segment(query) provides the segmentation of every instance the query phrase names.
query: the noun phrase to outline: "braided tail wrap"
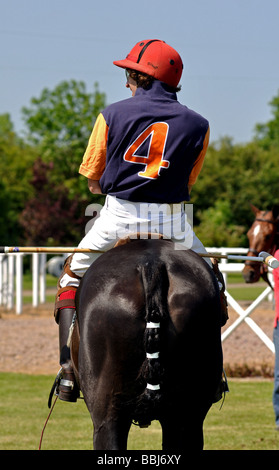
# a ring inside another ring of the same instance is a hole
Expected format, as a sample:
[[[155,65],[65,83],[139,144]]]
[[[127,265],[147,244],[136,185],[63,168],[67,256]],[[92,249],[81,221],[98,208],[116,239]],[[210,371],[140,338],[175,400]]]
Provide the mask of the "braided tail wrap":
[[[151,421],[158,418],[162,404],[163,392],[163,382],[164,372],[162,352],[162,344],[165,322],[168,317],[167,299],[169,282],[166,267],[162,261],[153,259],[147,261],[139,267],[141,274],[143,287],[145,295],[146,317],[145,316],[146,326],[144,336],[144,345],[146,357],[141,370],[140,376],[145,388],[137,403],[134,421],[138,422],[140,427],[145,427],[149,425]]]

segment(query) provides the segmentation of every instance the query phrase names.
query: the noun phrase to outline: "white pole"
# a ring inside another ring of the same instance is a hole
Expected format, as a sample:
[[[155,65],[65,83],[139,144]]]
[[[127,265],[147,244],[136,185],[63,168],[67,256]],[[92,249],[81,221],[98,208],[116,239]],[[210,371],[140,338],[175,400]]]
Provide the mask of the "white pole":
[[[7,306],[7,293],[8,275],[8,257],[4,257],[3,262],[3,268],[2,272],[3,280],[3,305],[6,306]]]
[[[16,257],[16,314],[21,314],[23,309],[23,256],[21,253],[20,255]]]
[[[37,307],[39,303],[38,287],[39,283],[39,253],[33,253],[32,256],[32,287],[33,307]]]
[[[45,303],[46,299],[46,255],[45,253],[41,253],[40,255],[39,264],[39,277],[40,297],[40,303]]]
[[[14,305],[14,268],[15,262],[14,255],[9,255],[8,258],[8,267],[7,286],[7,308],[8,310],[12,310]]]

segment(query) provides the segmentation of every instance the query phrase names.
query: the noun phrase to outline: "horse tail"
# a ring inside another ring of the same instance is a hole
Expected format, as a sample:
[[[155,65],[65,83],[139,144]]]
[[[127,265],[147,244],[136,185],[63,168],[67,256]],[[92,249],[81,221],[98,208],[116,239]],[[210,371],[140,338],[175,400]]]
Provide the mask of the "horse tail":
[[[140,381],[145,388],[138,400],[135,412],[135,420],[141,426],[149,425],[152,420],[157,419],[161,409],[163,396],[162,389],[162,383],[164,374],[164,370],[162,358],[162,337],[164,329],[164,320],[169,317],[167,301],[169,282],[167,270],[165,265],[161,260],[148,259],[139,268],[141,275],[145,298],[145,316],[146,326],[144,334],[144,346],[146,357],[140,372]]]

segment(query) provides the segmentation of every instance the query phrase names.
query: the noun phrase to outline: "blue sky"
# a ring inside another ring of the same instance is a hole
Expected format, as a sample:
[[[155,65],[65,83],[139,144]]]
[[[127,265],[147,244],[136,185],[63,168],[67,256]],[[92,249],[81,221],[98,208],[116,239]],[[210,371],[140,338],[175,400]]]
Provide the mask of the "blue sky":
[[[179,101],[203,115],[210,121],[212,142],[224,136],[232,137],[234,143],[251,141],[255,123],[266,122],[271,118],[269,102],[279,91],[279,0],[271,0],[142,0],[138,2],[118,0],[101,1],[91,0],[0,0],[0,114],[9,112],[17,131],[22,130],[21,107],[29,105],[31,97],[39,97],[44,87],[52,89],[63,80],[81,80],[86,83],[88,92],[92,92],[94,82],[98,82],[100,90],[106,93],[108,104],[131,96],[125,86],[124,71],[114,66],[113,60],[124,58],[137,41],[144,39],[162,39],[178,50],[184,62],[184,71],[181,82],[182,90],[178,95]]]

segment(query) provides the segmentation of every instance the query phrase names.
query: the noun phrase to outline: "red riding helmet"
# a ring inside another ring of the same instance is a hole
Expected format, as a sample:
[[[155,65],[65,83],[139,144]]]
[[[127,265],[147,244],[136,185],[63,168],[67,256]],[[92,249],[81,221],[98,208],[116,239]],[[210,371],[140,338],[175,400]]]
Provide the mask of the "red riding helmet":
[[[136,44],[124,60],[114,61],[113,63],[118,67],[131,69],[148,74],[156,79],[165,83],[172,87],[177,87],[182,74],[183,66],[182,60],[177,51],[163,41],[161,40],[154,39],[152,40],[144,40]]]

